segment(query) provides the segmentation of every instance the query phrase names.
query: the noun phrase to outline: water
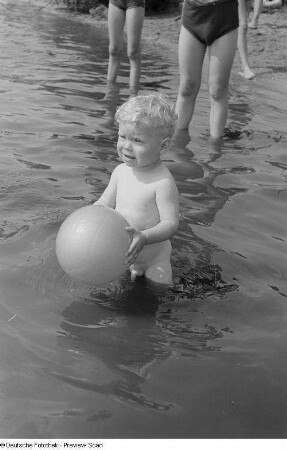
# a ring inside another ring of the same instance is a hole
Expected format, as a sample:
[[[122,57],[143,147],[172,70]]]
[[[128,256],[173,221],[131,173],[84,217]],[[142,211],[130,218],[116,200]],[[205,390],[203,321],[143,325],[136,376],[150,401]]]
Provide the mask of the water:
[[[0,337],[1,378],[0,435],[4,438],[286,438],[287,397],[286,386],[286,321],[287,317],[286,252],[286,104],[281,86],[274,84],[271,91],[264,80],[247,83],[232,75],[229,129],[222,148],[211,148],[207,141],[208,100],[204,88],[200,94],[191,142],[183,135],[165,159],[180,189],[181,225],[172,242],[175,288],[167,292],[159,292],[143,283],[131,284],[127,277],[101,290],[77,283],[64,274],[55,257],[55,238],[61,222],[69,213],[95,200],[106,186],[111,172],[118,163],[115,147],[117,131],[111,120],[116,96],[118,104],[127,99],[128,62],[124,60],[119,80],[119,91],[110,91],[106,100],[107,36],[105,31],[33,8],[30,4],[1,3],[0,7],[1,65],[0,72],[1,116],[0,147],[1,175]],[[143,57],[143,91],[162,90],[176,99],[177,65],[158,54],[155,49],[145,47]]]

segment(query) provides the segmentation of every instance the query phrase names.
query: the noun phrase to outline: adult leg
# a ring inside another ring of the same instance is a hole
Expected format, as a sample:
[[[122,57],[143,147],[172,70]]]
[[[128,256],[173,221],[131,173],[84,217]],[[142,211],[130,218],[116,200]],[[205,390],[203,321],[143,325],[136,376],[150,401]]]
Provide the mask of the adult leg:
[[[107,80],[111,83],[115,83],[119,71],[121,54],[122,49],[123,35],[124,23],[125,25],[126,12],[118,8],[110,3],[108,10],[108,21],[109,43],[109,59]]]
[[[248,22],[248,18],[251,6],[251,0],[239,0],[239,20],[238,43],[238,48],[241,61],[242,69],[242,75],[247,79],[251,79],[256,75],[250,68],[248,61],[248,49],[247,40]]]
[[[179,39],[178,52],[180,79],[179,90],[176,105],[176,111],[178,115],[177,125],[177,129],[188,129],[191,120],[193,115],[197,96],[200,88],[203,62],[206,50],[206,46],[197,39],[188,31],[182,26]]]
[[[253,15],[252,19],[248,25],[250,28],[255,29],[257,28],[258,24],[258,20],[263,8],[263,0],[254,0],[253,9]]]
[[[127,31],[127,52],[130,63],[130,90],[132,95],[137,95],[139,88],[139,83],[141,72],[141,37],[145,11],[144,7],[135,7],[133,8],[129,8],[126,13]]]
[[[236,29],[216,40],[209,48],[209,65],[208,82],[211,106],[210,107],[210,135],[214,138],[218,138],[223,135],[228,113],[228,91],[230,75],[236,50],[238,33]]]

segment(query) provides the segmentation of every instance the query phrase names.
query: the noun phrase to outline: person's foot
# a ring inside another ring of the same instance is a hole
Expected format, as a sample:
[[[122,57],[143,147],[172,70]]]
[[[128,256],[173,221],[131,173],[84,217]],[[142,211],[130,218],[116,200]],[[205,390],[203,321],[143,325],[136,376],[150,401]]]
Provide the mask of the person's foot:
[[[248,27],[252,29],[257,29],[257,23],[251,21],[251,22],[248,23]]]
[[[172,138],[172,144],[176,147],[183,149],[185,149],[191,140],[191,138],[189,134],[188,129],[176,129],[174,134]]]
[[[239,72],[240,75],[244,77],[244,78],[249,80],[254,78],[255,76],[255,74],[248,66],[243,69],[243,72]]]

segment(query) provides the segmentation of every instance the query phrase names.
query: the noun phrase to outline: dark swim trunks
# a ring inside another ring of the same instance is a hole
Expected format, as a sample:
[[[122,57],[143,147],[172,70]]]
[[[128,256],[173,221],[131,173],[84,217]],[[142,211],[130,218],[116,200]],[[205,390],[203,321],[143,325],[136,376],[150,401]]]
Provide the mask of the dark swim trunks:
[[[238,10],[238,0],[217,0],[210,3],[196,4],[191,0],[185,0],[182,11],[182,25],[203,44],[207,46],[211,45],[215,41],[224,35],[234,30],[239,27]]]
[[[108,2],[120,9],[125,11],[125,10],[137,7],[145,7],[145,0],[111,0]]]

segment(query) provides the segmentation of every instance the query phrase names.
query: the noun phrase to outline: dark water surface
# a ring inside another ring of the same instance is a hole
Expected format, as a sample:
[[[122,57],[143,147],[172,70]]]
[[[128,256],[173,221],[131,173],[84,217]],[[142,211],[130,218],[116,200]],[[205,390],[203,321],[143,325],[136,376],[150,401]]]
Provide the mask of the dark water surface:
[[[0,437],[8,438],[287,438],[287,298],[286,275],[287,260],[286,231],[287,165],[286,140],[286,92],[274,84],[272,88],[260,79],[247,83],[232,75],[229,126],[222,148],[214,148],[207,142],[208,104],[205,88],[200,95],[190,143],[184,136],[179,137],[166,161],[176,180],[180,191],[181,211],[180,229],[172,241],[175,288],[163,294],[143,283],[131,284],[127,277],[101,290],[72,281],[58,265],[55,254],[55,239],[60,224],[69,213],[95,200],[106,186],[111,172],[118,163],[115,147],[117,131],[111,120],[117,95],[119,104],[128,98],[128,63],[124,60],[119,81],[119,91],[107,92],[105,79],[107,66],[108,44],[106,31],[34,8],[29,4],[1,3],[0,8],[1,65],[0,70],[1,116],[0,138],[1,214],[0,237]],[[175,99],[178,78],[176,65],[146,46],[143,51],[143,93],[159,88]]]

